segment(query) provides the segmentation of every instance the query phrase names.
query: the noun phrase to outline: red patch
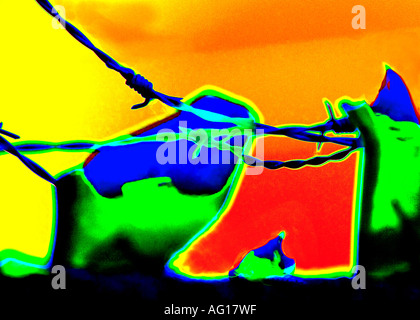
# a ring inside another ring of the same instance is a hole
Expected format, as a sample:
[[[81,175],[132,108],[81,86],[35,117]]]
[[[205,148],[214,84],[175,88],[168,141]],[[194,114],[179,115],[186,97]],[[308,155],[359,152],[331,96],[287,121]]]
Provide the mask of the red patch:
[[[99,154],[99,150],[95,150],[92,154],[91,153],[85,161],[83,167],[84,168],[92,161],[94,157],[96,157],[97,154]]]
[[[172,115],[165,118],[149,125],[130,134],[133,136],[137,136],[141,134],[162,124],[174,119],[180,115],[182,111],[178,111]]]

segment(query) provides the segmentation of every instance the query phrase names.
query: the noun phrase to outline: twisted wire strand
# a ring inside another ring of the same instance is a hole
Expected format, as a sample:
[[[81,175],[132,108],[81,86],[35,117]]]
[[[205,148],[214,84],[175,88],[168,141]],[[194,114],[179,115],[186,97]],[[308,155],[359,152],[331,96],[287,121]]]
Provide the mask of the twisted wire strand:
[[[64,19],[54,8],[48,0],[36,0],[39,5],[49,14],[60,22],[65,29],[80,43],[92,51],[104,62],[107,67],[120,73],[126,80],[127,85],[134,89],[145,98],[145,102],[141,104],[134,106],[135,109],[144,107],[153,99],[158,99],[171,106],[178,105],[182,99],[180,98],[169,96],[161,93],[154,90],[151,82],[150,82],[142,76],[135,73],[132,69],[122,66],[110,56],[98,48],[78,29],[72,24]]]
[[[27,143],[13,144],[12,146],[18,151],[24,153],[36,153],[40,152],[61,151],[83,151],[92,150],[101,145],[100,144],[91,142],[73,142],[65,143],[67,142],[59,143],[38,142],[34,143]],[[8,151],[4,150],[0,150],[0,155],[4,154]]]
[[[351,148],[344,149],[327,156],[318,156],[303,160],[292,160],[283,162],[281,161],[274,161],[268,160],[264,161],[251,156],[245,155],[243,157],[246,164],[250,166],[262,166],[265,168],[272,170],[277,170],[282,168],[297,169],[303,168],[305,166],[320,166],[328,162],[333,161],[340,161],[344,159],[354,151],[357,149],[353,147],[349,147]]]
[[[280,128],[263,124],[256,123],[256,129],[261,129],[263,135],[275,135],[279,136],[281,135],[285,136],[299,140],[310,142],[323,143],[329,142],[338,144],[342,145],[356,147],[359,143],[359,138],[343,137],[331,137],[325,136],[323,131],[329,131],[333,126],[333,124],[327,122],[326,124],[316,127],[312,128],[297,126],[282,127]],[[321,129],[322,131],[317,133],[309,131],[317,131]],[[315,128],[317,130],[312,130]]]
[[[19,159],[22,163],[26,165],[29,169],[40,177],[54,185],[56,184],[56,180],[44,169],[36,163],[30,159],[19,153],[15,147],[13,145],[0,135],[0,148],[1,148],[6,152],[13,155]]]

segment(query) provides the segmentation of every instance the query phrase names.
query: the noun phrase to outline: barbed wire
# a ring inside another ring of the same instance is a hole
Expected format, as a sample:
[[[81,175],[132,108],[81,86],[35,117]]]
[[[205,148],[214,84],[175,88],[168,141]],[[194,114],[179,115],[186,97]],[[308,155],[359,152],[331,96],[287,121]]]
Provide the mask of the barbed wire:
[[[56,181],[48,172],[36,163],[30,159],[21,154],[14,146],[3,137],[1,135],[2,134],[16,139],[20,137],[5,130],[0,130],[0,147],[4,151],[15,156],[16,157],[33,172],[45,180],[55,185]],[[1,124],[0,128],[2,126],[2,122]]]
[[[264,135],[284,136],[308,142],[315,142],[319,146],[323,143],[333,143],[350,147],[348,149],[325,156],[319,156],[304,160],[293,160],[284,162],[278,161],[263,161],[243,154],[244,162],[252,166],[251,162],[261,165],[268,169],[290,168],[297,169],[309,165],[318,166],[330,161],[335,161],[343,159],[350,153],[360,146],[360,139],[349,137],[333,137],[325,136],[326,131],[334,131],[338,133],[353,132],[355,129],[347,118],[336,119],[332,111],[329,101],[323,101],[328,111],[329,119],[321,124],[310,126],[287,126],[277,127],[254,122],[246,118],[236,118],[213,112],[195,108],[182,102],[182,98],[175,97],[163,94],[153,89],[153,84],[135,71],[122,65],[97,47],[78,29],[62,17],[49,1],[43,0],[36,0],[39,5],[49,14],[60,22],[64,28],[79,42],[92,51],[104,62],[107,67],[120,73],[128,86],[136,91],[145,99],[143,103],[133,106],[132,110],[147,106],[151,100],[157,99],[164,103],[181,111],[190,112],[207,121],[231,123],[241,128],[252,128],[255,135]],[[20,152],[46,152],[55,150],[70,151],[93,150],[103,144],[84,141],[57,143],[25,143],[17,145],[11,145],[1,134],[16,139],[20,137],[3,129],[0,123],[0,147],[0,154],[9,153],[17,157],[32,171],[44,179],[55,184],[55,179],[41,167],[27,157],[23,156]]]
[[[328,162],[333,161],[339,161],[343,160],[348,156],[354,151],[358,148],[351,147],[344,150],[340,150],[327,156],[318,156],[303,160],[291,160],[283,162],[282,161],[262,160],[256,158],[248,155],[244,155],[244,160],[247,165],[255,167],[257,166],[261,166],[267,169],[273,170],[277,170],[283,168],[296,169],[300,169],[306,166],[320,166]]]

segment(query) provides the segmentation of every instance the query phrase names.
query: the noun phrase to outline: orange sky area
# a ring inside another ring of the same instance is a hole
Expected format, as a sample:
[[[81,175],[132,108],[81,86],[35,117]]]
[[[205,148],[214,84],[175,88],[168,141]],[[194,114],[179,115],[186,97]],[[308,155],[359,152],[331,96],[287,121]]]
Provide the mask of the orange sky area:
[[[166,94],[183,97],[202,86],[211,84],[247,98],[257,105],[268,125],[307,124],[324,121],[327,115],[322,104],[324,96],[334,102],[342,96],[374,100],[384,75],[383,61],[389,63],[404,79],[411,92],[414,102],[420,100],[420,3],[416,1],[362,1],[366,11],[366,30],[353,30],[352,23],[354,1],[317,0],[313,1],[224,0],[180,1],[171,0],[109,1],[100,0],[82,1],[60,0],[52,3],[63,6],[65,17],[82,30],[97,45],[121,63],[136,70],[154,83],[156,89]],[[0,6],[2,79],[0,101],[4,128],[18,134],[25,140],[60,141],[82,139],[103,140],[141,127],[146,123],[169,114],[173,111],[159,104],[135,112],[129,108],[143,99],[125,85],[120,75],[108,69],[95,55],[78,43],[63,30],[53,28],[58,25],[33,1],[1,1]],[[349,252],[356,163],[356,154],[345,161],[313,169],[266,171],[261,176],[246,176],[232,206],[209,235],[198,240],[183,256],[183,263],[191,273],[223,272],[236,264],[247,250],[268,240],[283,229],[287,231],[284,251],[297,260],[297,273],[308,274],[341,266],[345,270],[351,262]],[[2,156],[0,160],[2,207],[0,214],[0,250],[12,247],[28,254],[43,255],[48,245],[48,227],[51,220],[51,193],[48,184],[35,177],[11,156]],[[315,145],[282,138],[270,138],[265,141],[265,158],[280,160],[311,157],[317,149]],[[50,154],[30,156],[54,175],[82,161],[88,155],[84,153]],[[325,145],[320,153],[327,154],[335,148]]]

